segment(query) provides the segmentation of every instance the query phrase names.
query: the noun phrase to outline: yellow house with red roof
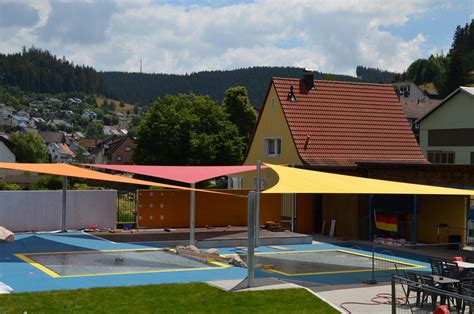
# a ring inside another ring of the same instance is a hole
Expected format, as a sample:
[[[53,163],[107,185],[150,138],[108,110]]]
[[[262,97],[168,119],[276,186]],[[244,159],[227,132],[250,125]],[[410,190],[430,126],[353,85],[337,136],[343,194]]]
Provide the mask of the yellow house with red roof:
[[[243,165],[255,164],[258,160],[269,163],[301,166],[306,168],[345,169],[352,169],[362,162],[375,162],[424,164],[428,163],[423,155],[411,130],[393,87],[389,84],[370,84],[330,81],[315,81],[312,74],[306,74],[303,79],[283,78],[273,78],[270,85]],[[254,187],[253,173],[242,176],[241,187],[246,188]],[[263,171],[263,186],[274,185],[276,179],[271,172]],[[235,186],[240,183],[234,179]]]
[[[258,161],[275,164],[285,164],[308,169],[425,184],[434,184],[428,176],[422,178],[422,183],[411,177],[420,167],[437,172],[423,155],[408,122],[392,84],[376,84],[314,80],[312,73],[306,73],[302,79],[288,78],[272,78],[243,165],[254,165]],[[326,195],[300,194],[296,195],[282,195],[281,222],[290,226],[293,231],[304,233],[320,233],[325,221],[326,227],[324,233],[328,234],[330,221],[336,220],[336,235],[351,239],[366,239],[372,236],[372,230],[382,234],[376,227],[373,218],[374,212],[369,205],[369,199],[377,208],[377,216],[396,215],[400,224],[396,235],[413,241],[420,240],[433,242],[434,225],[444,223],[459,228],[452,233],[465,239],[462,229],[466,226],[466,207],[464,198],[440,198],[425,196],[415,199],[411,196]],[[255,189],[256,184],[255,171],[229,177],[229,188]],[[262,169],[261,178],[262,188],[274,185],[279,178],[269,169]],[[384,171],[386,167],[391,167],[389,175],[385,176]],[[423,228],[416,226],[423,221]],[[458,214],[446,215],[447,212]]]

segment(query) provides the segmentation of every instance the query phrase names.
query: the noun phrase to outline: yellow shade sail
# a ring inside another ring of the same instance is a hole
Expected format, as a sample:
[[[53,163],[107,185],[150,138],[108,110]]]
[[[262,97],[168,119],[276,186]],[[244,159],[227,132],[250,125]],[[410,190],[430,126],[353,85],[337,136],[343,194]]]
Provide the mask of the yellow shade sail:
[[[265,164],[278,174],[279,179],[276,185],[262,192],[265,193],[312,193],[323,194],[406,194],[429,195],[474,195],[474,191],[460,189],[439,187],[382,180],[365,178],[301,169],[269,164]]]
[[[74,177],[88,179],[112,182],[141,185],[176,189],[191,190],[211,193],[226,194],[212,191],[203,190],[188,188],[180,186],[171,185],[136,179],[104,173],[86,169],[62,163],[55,163],[51,164],[47,163],[0,163],[0,169],[5,169],[39,173],[46,174],[70,177]]]

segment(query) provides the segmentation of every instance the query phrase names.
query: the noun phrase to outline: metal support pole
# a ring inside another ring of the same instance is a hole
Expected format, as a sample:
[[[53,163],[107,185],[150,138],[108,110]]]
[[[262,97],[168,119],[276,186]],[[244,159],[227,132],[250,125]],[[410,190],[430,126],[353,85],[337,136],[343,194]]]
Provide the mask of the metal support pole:
[[[375,278],[375,246],[372,242],[372,264],[371,275],[371,279],[365,280],[364,283],[370,285],[377,284],[377,282]]]
[[[416,244],[417,240],[417,195],[413,195],[413,213],[412,232],[412,244]]]
[[[63,232],[67,232],[66,224],[66,220],[67,210],[66,211],[67,203],[67,178],[68,177],[64,176],[62,178],[62,219],[61,228]]]
[[[462,247],[467,246],[470,244],[469,238],[470,236],[469,225],[470,227],[469,220],[469,215],[471,202],[471,198],[470,196],[466,196],[466,211],[465,218],[466,220],[464,225],[468,226],[467,227],[466,230],[465,239],[466,239],[464,243],[462,243]]]
[[[391,309],[392,313],[396,314],[396,307],[397,301],[396,303],[396,298],[395,281],[394,276],[392,273],[391,284]],[[403,285],[402,286],[403,288]]]
[[[189,227],[190,235],[190,245],[195,245],[195,191],[193,190],[191,191],[190,192],[190,223]],[[191,183],[190,187],[195,190],[195,183]]]
[[[255,225],[256,223],[255,235],[256,239],[255,244],[257,248],[260,244],[260,200],[261,184],[261,162],[262,161],[258,160],[256,166],[256,197],[255,201],[256,203],[255,207],[256,213]]]
[[[373,241],[373,232],[372,227],[373,223],[373,219],[372,200],[374,196],[374,195],[370,194],[372,195],[369,195],[368,215],[368,237],[369,241]]]
[[[248,270],[247,281],[247,285],[249,288],[254,286],[255,267],[254,262],[255,240],[255,217],[256,193],[251,191],[248,195],[248,235],[247,258],[247,266]]]

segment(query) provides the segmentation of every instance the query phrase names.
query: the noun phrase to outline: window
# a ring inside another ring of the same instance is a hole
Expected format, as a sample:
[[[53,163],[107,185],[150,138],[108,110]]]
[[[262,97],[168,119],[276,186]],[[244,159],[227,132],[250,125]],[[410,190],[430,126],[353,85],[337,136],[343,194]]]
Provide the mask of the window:
[[[275,138],[267,138],[269,139],[265,139],[265,156],[274,157],[279,157],[281,154],[281,139]]]
[[[131,151],[131,147],[130,146],[126,146],[125,149],[126,152],[130,152]]]
[[[243,187],[243,177],[235,176],[229,176],[228,179],[228,189],[242,189]]]
[[[117,161],[122,161],[122,156],[121,155],[117,155]]]
[[[399,90],[399,94],[400,96],[409,97],[410,93],[410,86],[408,85],[404,85],[406,86],[400,86]]]
[[[438,164],[454,164],[455,158],[455,152],[439,151],[428,151],[428,159],[431,163]]]

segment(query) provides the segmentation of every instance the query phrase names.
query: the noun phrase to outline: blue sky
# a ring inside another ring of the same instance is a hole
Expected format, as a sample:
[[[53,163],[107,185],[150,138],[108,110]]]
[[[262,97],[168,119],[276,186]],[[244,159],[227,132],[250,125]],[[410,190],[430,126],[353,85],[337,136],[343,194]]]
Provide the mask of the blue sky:
[[[100,70],[127,71],[138,71],[141,58],[145,72],[186,73],[204,70],[217,70],[256,66],[290,66],[311,67],[323,72],[355,75],[356,66],[361,65],[401,72],[414,60],[435,53],[447,52],[450,47],[455,27],[469,22],[474,12],[474,0],[397,0],[393,1],[365,0],[267,0],[241,1],[223,0],[219,1],[111,0],[64,1],[52,0],[0,1],[0,52],[9,53],[20,51],[23,46],[34,46],[49,50],[60,57],[64,56],[76,63],[90,65]]]
[[[406,40],[415,36],[419,33],[426,34],[426,41],[424,44],[424,56],[429,56],[433,50],[439,53],[442,51],[446,54],[451,45],[455,28],[459,25],[463,26],[470,21],[473,16],[474,8],[474,1],[463,0],[447,2],[435,4],[424,13],[414,17],[401,26],[386,27],[387,31],[397,34]]]

